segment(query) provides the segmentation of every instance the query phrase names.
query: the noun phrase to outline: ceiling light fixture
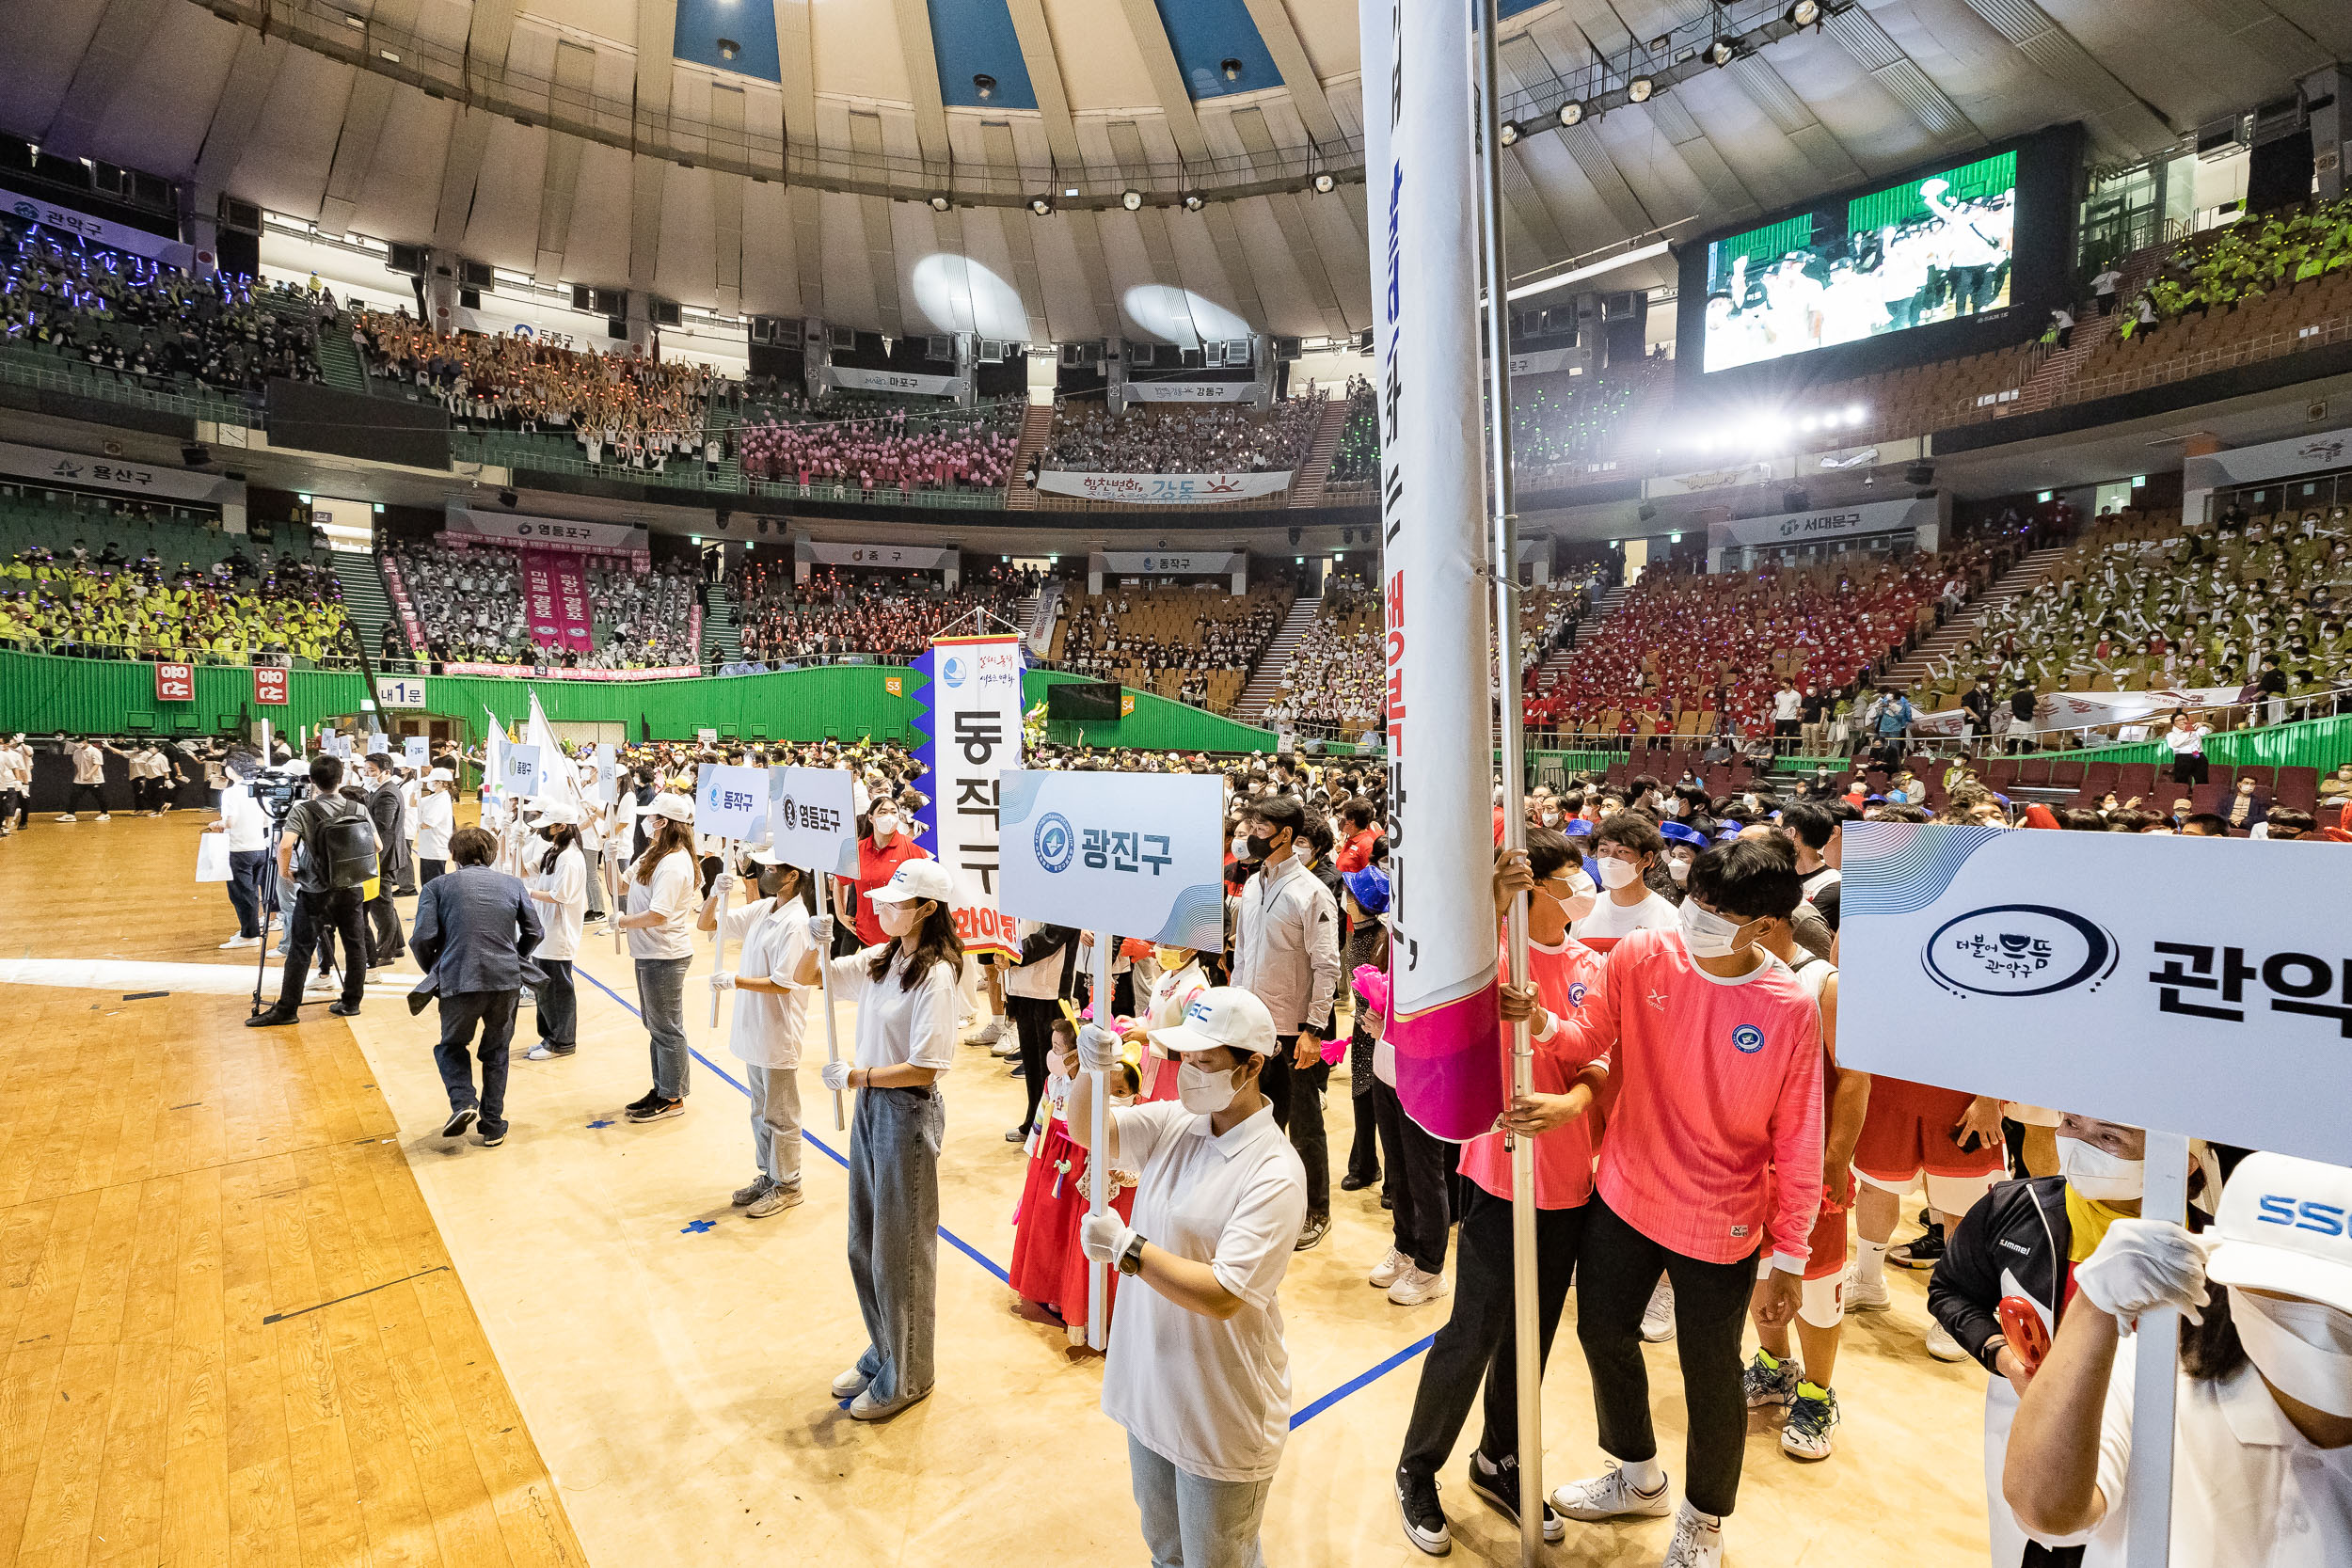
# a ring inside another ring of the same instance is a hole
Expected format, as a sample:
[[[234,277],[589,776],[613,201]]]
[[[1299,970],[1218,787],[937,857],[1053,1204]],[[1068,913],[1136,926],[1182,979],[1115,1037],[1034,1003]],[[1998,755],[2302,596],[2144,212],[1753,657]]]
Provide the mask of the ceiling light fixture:
[[[997,87],[996,79],[991,74],[979,73],[973,76],[973,84],[977,96],[983,101],[993,99]]]
[[[1182,198],[1182,206],[1187,213],[1197,213],[1205,206],[1205,198],[1198,193],[1185,193]]]
[[[1506,148],[1516,145],[1522,134],[1522,129],[1518,121],[1506,119],[1501,122],[1498,132],[1498,138],[1500,145]]]
[[[1238,57],[1227,57],[1220,62],[1220,69],[1226,80],[1230,82],[1239,80],[1243,71],[1243,63]]]
[[[1141,192],[1132,189],[1128,189],[1121,193],[1120,204],[1123,209],[1129,212],[1138,211],[1145,202]]]
[[[1336,179],[1329,172],[1318,172],[1312,177],[1311,185],[1315,194],[1330,194],[1336,187]]]
[[[1560,123],[1563,128],[1572,127],[1581,122],[1585,116],[1584,107],[1581,102],[1570,101],[1562,104],[1558,112]]]
[[[1041,217],[1050,215],[1054,213],[1054,204],[1048,197],[1041,195],[1031,198],[1028,204],[1030,212]]]
[[[1800,28],[1813,25],[1820,20],[1821,9],[1817,0],[1795,0],[1785,14],[1786,20],[1792,25]]]
[[[1654,84],[1650,77],[1643,76],[1635,78],[1628,85],[1628,96],[1630,102],[1638,103],[1645,102],[1653,95]]]
[[[930,198],[930,205],[933,211],[943,213],[949,211],[950,201],[948,197],[943,194],[938,194]]]
[[[1672,48],[1669,35],[1659,35],[1651,40],[1648,46],[1651,52],[1661,54],[1666,53]]]
[[[741,45],[736,40],[721,37],[717,41],[717,48],[723,59],[731,62],[738,58],[741,51]]]
[[[1708,50],[1707,56],[1712,64],[1719,68],[1726,66],[1737,56],[1737,50],[1729,40],[1717,40]]]

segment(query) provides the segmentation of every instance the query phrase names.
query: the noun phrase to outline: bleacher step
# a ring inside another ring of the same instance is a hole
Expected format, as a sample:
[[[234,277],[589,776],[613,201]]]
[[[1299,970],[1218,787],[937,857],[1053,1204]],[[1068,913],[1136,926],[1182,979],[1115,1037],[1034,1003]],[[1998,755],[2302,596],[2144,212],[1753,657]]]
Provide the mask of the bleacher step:
[[[1319,612],[1322,600],[1319,596],[1295,599],[1284,621],[1262,655],[1231,715],[1243,722],[1255,723],[1279,694],[1281,675],[1287,668],[1293,652]]]

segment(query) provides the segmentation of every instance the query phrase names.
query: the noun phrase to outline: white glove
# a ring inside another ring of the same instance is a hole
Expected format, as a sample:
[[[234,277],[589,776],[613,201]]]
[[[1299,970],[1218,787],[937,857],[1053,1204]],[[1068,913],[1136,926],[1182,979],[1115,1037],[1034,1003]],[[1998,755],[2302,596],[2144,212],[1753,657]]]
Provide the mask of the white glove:
[[[839,1091],[849,1087],[851,1064],[842,1059],[827,1062],[821,1071],[822,1082],[829,1090]]]
[[[1106,1208],[1101,1214],[1089,1213],[1081,1220],[1080,1236],[1081,1245],[1086,1257],[1095,1262],[1112,1263],[1124,1253],[1135,1233],[1114,1210]]]
[[[2179,1307],[2191,1322],[2202,1323],[2200,1309],[2209,1299],[2202,1245],[2182,1227],[2171,1222],[2127,1218],[2115,1221],[2091,1256],[2075,1268],[2075,1279],[2083,1296],[2101,1311],[2116,1318],[2123,1334],[2134,1332],[2140,1312],[2164,1307]]]
[[[736,988],[737,976],[733,972],[721,972],[712,974],[709,978],[709,984],[712,990],[721,991],[731,990]]]
[[[808,936],[821,959],[830,953],[834,928],[834,921],[831,915],[819,913],[810,917],[807,924]]]
[[[1113,1030],[1090,1022],[1080,1028],[1076,1037],[1079,1067],[1086,1069],[1109,1071],[1116,1070],[1120,1059],[1121,1039]]]
[[[739,879],[731,872],[722,871],[713,879],[712,891],[715,895],[731,897],[739,890],[742,884]]]

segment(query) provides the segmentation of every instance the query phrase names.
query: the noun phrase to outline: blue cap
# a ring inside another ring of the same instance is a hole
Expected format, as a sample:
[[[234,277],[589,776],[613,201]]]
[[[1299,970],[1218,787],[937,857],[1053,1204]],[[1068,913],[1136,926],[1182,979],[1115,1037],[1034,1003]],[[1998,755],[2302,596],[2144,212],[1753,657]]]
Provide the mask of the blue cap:
[[[1589,820],[1580,817],[1565,819],[1558,829],[1564,835],[1573,838],[1591,836],[1595,831],[1594,825]]]
[[[1742,824],[1735,822],[1726,822],[1718,832],[1716,838],[1717,844],[1727,843],[1737,839],[1742,830]]]
[[[1380,914],[1389,909],[1391,897],[1391,882],[1387,870],[1375,865],[1342,875],[1342,880],[1355,902],[1368,914]]]
[[[1870,794],[1866,796],[1866,803],[1883,803],[1886,798],[1882,794]]]
[[[1681,843],[1696,848],[1704,849],[1710,843],[1705,835],[1680,822],[1670,821],[1660,824],[1659,830],[1661,836],[1670,843]]]

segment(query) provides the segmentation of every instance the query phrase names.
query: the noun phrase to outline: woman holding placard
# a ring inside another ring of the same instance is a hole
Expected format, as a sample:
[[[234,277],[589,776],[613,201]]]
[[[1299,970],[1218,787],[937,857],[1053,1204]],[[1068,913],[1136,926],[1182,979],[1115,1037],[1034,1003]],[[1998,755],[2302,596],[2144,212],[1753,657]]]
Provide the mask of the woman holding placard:
[[[665,792],[645,807],[645,818],[654,824],[647,850],[630,868],[627,883],[627,910],[614,924],[627,932],[636,971],[641,1014],[648,1029],[654,1085],[647,1095],[625,1108],[628,1120],[643,1123],[681,1114],[689,1084],[688,1049],[683,1012],[684,976],[691,961],[693,924],[700,906],[699,869],[695,857],[692,803],[687,797]]]
[[[443,767],[430,769],[421,788],[417,816],[417,856],[420,888],[446,873],[450,852],[450,837],[454,830],[453,773]]]
[[[849,1261],[869,1342],[852,1367],[833,1381],[832,1391],[858,1420],[884,1420],[927,1396],[932,1387],[939,1207],[937,1164],[944,1136],[944,1100],[935,1081],[953,1066],[963,954],[952,912],[953,881],[938,861],[905,861],[889,881],[866,896],[885,941],[829,961],[834,1001],[856,1004],[854,1061],[828,1061],[822,1076],[828,1089],[858,1088],[849,1157]],[[819,956],[830,949],[832,920],[820,915],[809,923],[810,944],[801,957],[794,980],[803,988],[818,985]]]
[[[795,980],[803,955],[814,953],[807,926],[814,910],[814,883],[809,875],[762,847],[750,852],[745,875],[755,879],[758,898],[724,913],[724,936],[736,942],[737,967],[711,976],[713,990],[734,992],[728,1048],[742,1064],[749,1097],[756,1172],[754,1180],[732,1194],[732,1203],[752,1218],[768,1217],[801,1203],[802,1125],[797,1074],[812,990]],[[706,931],[718,929],[720,899],[739,886],[734,873],[721,874],[696,922]]]

